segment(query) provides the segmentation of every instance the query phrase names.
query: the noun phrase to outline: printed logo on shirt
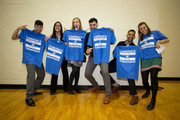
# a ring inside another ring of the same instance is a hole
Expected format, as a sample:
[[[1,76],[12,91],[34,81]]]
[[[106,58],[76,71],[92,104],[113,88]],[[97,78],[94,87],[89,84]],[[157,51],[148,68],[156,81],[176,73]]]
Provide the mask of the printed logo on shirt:
[[[155,47],[155,42],[151,40],[155,39],[154,38],[154,35],[149,36],[151,37],[146,38],[142,41],[140,43],[142,49],[150,48]]]
[[[73,36],[69,35],[68,38],[69,36],[69,40],[80,41],[81,41],[82,37],[80,36]]]
[[[82,43],[77,43],[69,42],[69,47],[78,48],[82,48]]]
[[[136,50],[120,50],[119,54],[121,55],[119,58],[119,62],[126,63],[135,63],[136,62],[136,58],[134,57],[136,54]]]
[[[38,52],[39,54],[40,50],[40,47],[34,46],[35,45],[41,46],[41,42],[43,41],[39,40],[36,39],[32,38],[31,38],[27,36],[26,35],[26,40],[25,49],[30,50],[28,51]]]
[[[94,44],[96,49],[99,48],[106,48],[107,43],[101,43],[101,41],[107,41],[107,35],[98,35],[94,36],[93,40],[95,41],[99,41],[99,43],[96,43]]]
[[[94,39],[93,37],[94,41],[98,41],[103,40],[101,41],[106,40],[107,40],[107,35],[96,35],[98,36],[94,36]]]
[[[53,51],[51,52],[53,53],[47,52],[47,58],[54,59],[52,60],[60,61],[60,58],[62,58],[58,55],[55,54],[62,54],[63,50],[53,46],[49,45],[48,48],[49,51]]]
[[[41,42],[41,40],[36,40],[38,39],[31,38],[27,36],[26,37],[26,41],[33,44],[40,45],[41,45],[42,40]]]
[[[108,43],[95,43],[95,47],[96,49],[99,48],[106,48],[106,44]]]

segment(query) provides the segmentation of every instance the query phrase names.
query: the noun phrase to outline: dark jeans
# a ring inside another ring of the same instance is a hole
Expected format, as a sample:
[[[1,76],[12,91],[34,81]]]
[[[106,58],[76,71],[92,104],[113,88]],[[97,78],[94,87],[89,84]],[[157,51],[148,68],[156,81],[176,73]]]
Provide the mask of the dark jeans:
[[[67,62],[64,57],[62,64],[61,63],[61,68],[63,76],[63,88],[66,92],[67,91],[69,83],[69,77],[67,67]],[[57,85],[58,75],[56,75],[52,74],[51,83],[50,90],[52,91],[56,91],[57,89]]]
[[[137,95],[136,87],[135,82],[135,80],[133,79],[128,79],[129,87],[130,91],[130,95]],[[109,62],[109,73],[112,73],[116,72],[116,61],[114,61],[114,58],[113,60]],[[110,74],[111,84],[112,84],[116,83],[114,79],[113,79],[111,75]]]
[[[151,85],[152,95],[152,99],[156,99],[157,92],[158,88],[158,78],[157,80],[158,72],[161,70],[158,68],[152,68],[152,69],[145,71],[141,72],[143,83],[143,85],[146,90],[146,92],[150,92],[149,83],[148,84],[149,72],[151,76],[150,75],[151,79]]]

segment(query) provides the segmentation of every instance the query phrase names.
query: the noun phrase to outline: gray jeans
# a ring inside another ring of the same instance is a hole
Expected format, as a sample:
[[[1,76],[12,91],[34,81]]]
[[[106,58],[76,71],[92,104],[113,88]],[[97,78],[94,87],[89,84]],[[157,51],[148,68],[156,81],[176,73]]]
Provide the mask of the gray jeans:
[[[86,66],[85,72],[85,76],[88,80],[94,87],[98,87],[99,86],[95,79],[92,75],[94,71],[95,67],[96,69],[97,64],[94,64],[94,61],[92,56],[89,56],[89,59]],[[107,95],[111,95],[112,93],[111,89],[111,85],[110,78],[108,70],[108,63],[101,63],[99,64],[102,72],[102,75],[104,83],[106,94]]]
[[[27,83],[26,88],[27,92],[26,95],[26,99],[29,99],[33,98],[33,93],[35,92],[40,88],[45,76],[45,72],[43,63],[41,66],[41,68],[40,68],[33,64],[26,64],[27,72]],[[35,72],[37,73],[37,77],[35,79]]]

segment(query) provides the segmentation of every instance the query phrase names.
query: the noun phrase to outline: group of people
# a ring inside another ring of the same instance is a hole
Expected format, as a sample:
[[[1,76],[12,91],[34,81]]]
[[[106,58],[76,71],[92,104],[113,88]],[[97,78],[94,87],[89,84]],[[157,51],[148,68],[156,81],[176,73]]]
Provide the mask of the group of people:
[[[162,63],[162,58],[161,54],[157,53],[156,48],[160,48],[160,44],[164,44],[169,42],[168,38],[158,31],[151,31],[147,24],[145,22],[141,22],[138,26],[138,30],[139,38],[138,45],[141,49],[142,53],[141,64],[141,73],[142,77],[143,85],[146,91],[142,98],[147,98],[150,94],[150,89],[148,81],[149,72],[151,75],[151,83],[152,97],[151,101],[147,107],[148,111],[154,109],[156,101],[156,96],[158,88],[158,78],[157,80],[158,73],[161,69]],[[79,90],[78,84],[80,72],[80,68],[83,61],[67,61],[64,57],[61,66],[63,77],[63,87],[64,91],[69,93],[71,95],[76,94],[73,92],[81,93],[80,88]],[[26,88],[27,90],[26,97],[25,101],[27,105],[31,106],[35,106],[35,102],[32,99],[34,95],[39,95],[43,92],[37,92],[41,85],[43,81],[45,76],[45,72],[43,62],[40,68],[33,64],[26,64],[27,72],[27,84]],[[112,92],[116,92],[120,87],[120,86],[112,77],[109,73],[113,73],[116,72],[116,58],[114,57],[111,61],[107,63],[103,62],[99,63],[100,69],[101,69],[100,74],[102,75],[104,83],[106,94],[104,101],[104,104],[109,104],[111,101],[111,96]],[[91,92],[99,91],[100,88],[97,82],[93,76],[93,72],[98,64],[95,64],[93,58],[93,47],[88,44],[88,40],[89,38],[90,32],[85,35],[84,53],[89,56],[85,70],[85,76],[89,82],[94,86],[86,91]],[[53,32],[50,38],[54,38],[64,42],[67,46],[67,42],[63,40],[63,28],[61,23],[58,20],[53,27]],[[129,86],[130,90],[130,95],[132,95],[132,98],[129,104],[133,105],[138,103],[138,97],[136,89],[135,80],[133,79],[128,79]],[[126,37],[128,38],[124,41],[120,41],[116,46],[136,46],[133,42],[136,32],[132,29],[128,31]],[[57,86],[58,75],[52,74],[51,80],[50,91],[50,95],[56,94]],[[81,20],[77,17],[72,20],[72,25],[71,30],[83,30]],[[21,38],[21,33],[20,35],[18,31],[25,30],[27,25],[22,25],[15,30],[12,36],[13,41]],[[34,26],[34,33],[41,33],[43,29],[43,22],[39,20],[36,20]],[[91,31],[98,28],[98,20],[95,18],[91,18],[89,21],[89,27]],[[70,67],[71,65],[72,71],[69,76],[67,67],[69,63]],[[44,40],[45,42],[49,39],[45,36]],[[73,87],[72,83],[75,78],[75,83]],[[111,28],[107,28],[113,31],[115,30]],[[37,73],[37,77],[35,79],[35,73]]]

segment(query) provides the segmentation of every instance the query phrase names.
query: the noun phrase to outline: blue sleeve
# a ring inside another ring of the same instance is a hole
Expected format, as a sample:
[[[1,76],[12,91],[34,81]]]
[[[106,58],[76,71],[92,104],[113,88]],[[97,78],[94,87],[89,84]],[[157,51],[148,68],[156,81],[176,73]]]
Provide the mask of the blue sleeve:
[[[138,49],[139,57],[142,58],[142,52],[140,47],[138,45]]]
[[[113,55],[115,58],[116,58],[117,46],[114,50]]]
[[[50,39],[49,38],[46,42],[46,47],[45,45],[46,51],[48,50],[48,46],[49,42]]]
[[[67,42],[66,35],[66,30],[63,35],[63,41],[66,42]]]
[[[93,34],[91,30],[88,40],[87,45],[91,46],[92,48],[93,46],[93,42],[92,44],[93,40],[93,35],[91,34]]]
[[[153,31],[156,32],[156,36],[154,36],[158,38],[156,39],[159,40],[167,39],[167,37],[159,31]]]
[[[20,35],[19,33],[20,42],[23,42],[25,38],[25,37],[24,33],[25,35],[25,30],[21,30]]]
[[[110,31],[112,32],[111,37],[111,43],[113,43],[114,44],[116,40],[116,38],[114,32],[115,31]]]
[[[140,48],[140,38],[138,41],[138,45]]]

